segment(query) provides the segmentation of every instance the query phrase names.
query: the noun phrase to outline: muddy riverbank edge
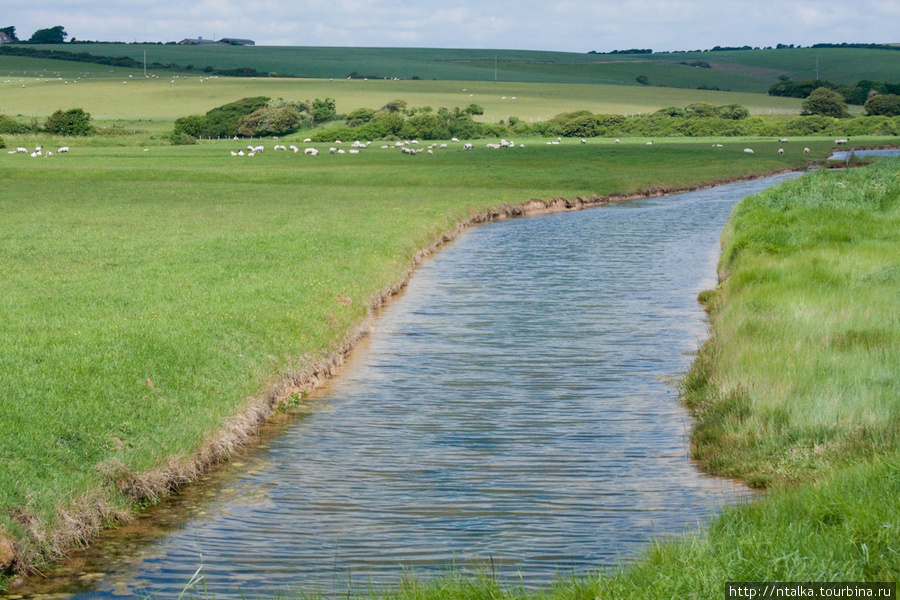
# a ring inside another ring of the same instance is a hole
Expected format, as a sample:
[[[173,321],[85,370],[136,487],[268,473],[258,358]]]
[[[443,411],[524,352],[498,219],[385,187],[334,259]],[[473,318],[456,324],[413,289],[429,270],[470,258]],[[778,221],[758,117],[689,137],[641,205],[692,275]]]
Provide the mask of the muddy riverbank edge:
[[[504,204],[473,215],[441,234],[429,245],[414,254],[405,273],[398,281],[375,294],[370,300],[366,318],[346,333],[340,344],[329,354],[312,362],[304,369],[284,374],[248,400],[243,411],[229,419],[190,456],[171,456],[160,466],[150,471],[135,474],[119,461],[107,461],[96,466],[111,486],[86,492],[67,505],[58,507],[55,522],[47,524],[25,506],[14,510],[14,516],[23,526],[27,534],[18,540],[0,531],[0,590],[6,577],[12,578],[8,584],[13,588],[23,575],[37,573],[41,566],[64,559],[70,549],[85,547],[105,528],[129,521],[147,504],[176,491],[224,462],[236,450],[254,439],[260,426],[292,398],[318,388],[338,373],[346,358],[358,342],[369,333],[377,310],[405,287],[420,264],[471,226],[503,219],[571,211],[642,199],[689,192],[728,184],[774,176],[792,171],[786,169],[749,176],[722,179],[696,185],[675,187],[653,186],[634,193],[569,198],[533,199],[514,205]],[[132,508],[124,510],[112,501],[112,493],[117,489],[132,501]]]

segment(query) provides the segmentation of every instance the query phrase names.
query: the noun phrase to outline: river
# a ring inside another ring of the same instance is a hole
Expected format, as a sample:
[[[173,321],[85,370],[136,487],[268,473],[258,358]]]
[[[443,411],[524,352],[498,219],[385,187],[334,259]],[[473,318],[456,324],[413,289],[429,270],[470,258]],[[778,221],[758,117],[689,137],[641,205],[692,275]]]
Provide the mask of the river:
[[[692,422],[672,383],[690,364],[692,354],[706,336],[705,316],[695,296],[714,285],[719,235],[736,201],[795,174],[689,193],[612,205],[596,209],[503,221],[473,228],[420,267],[402,295],[382,310],[375,328],[335,380],[254,447],[202,483],[151,510],[134,524],[109,534],[54,575],[68,591],[83,600],[134,595],[175,599],[199,567],[206,590],[217,598],[268,597],[290,590],[331,595],[396,583],[407,570],[427,577],[451,567],[466,574],[482,567],[519,586],[545,586],[561,575],[583,573],[629,560],[652,539],[695,529],[724,505],[746,499],[750,492],[735,482],[702,474],[689,459],[686,438]]]

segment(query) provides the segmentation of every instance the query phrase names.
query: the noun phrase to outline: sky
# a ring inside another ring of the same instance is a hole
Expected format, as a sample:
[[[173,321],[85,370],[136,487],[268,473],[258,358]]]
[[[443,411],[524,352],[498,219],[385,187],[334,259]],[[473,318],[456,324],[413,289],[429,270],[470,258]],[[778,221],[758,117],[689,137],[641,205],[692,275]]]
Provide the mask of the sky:
[[[781,43],[807,46],[817,43],[899,43],[900,2],[896,0],[640,0],[403,0],[134,0],[3,0],[0,9],[0,27],[15,26],[19,40],[27,40],[36,30],[62,25],[70,38],[87,41],[166,42],[190,38],[248,38],[260,45],[513,49],[582,52],[638,48],[662,51],[709,49],[718,46],[768,47]]]

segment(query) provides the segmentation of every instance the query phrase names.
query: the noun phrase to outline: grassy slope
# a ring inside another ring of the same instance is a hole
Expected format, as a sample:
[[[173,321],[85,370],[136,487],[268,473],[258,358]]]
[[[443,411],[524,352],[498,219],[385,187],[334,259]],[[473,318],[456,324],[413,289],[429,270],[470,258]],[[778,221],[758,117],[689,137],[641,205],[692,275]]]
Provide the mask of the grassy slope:
[[[600,83],[635,86],[635,78],[645,74],[653,86],[692,88],[703,86],[738,92],[764,93],[782,75],[798,80],[814,79],[817,57],[820,78],[847,84],[866,79],[900,82],[900,58],[897,51],[837,48],[665,53],[632,55],[588,54],[537,51],[404,48],[361,48],[188,46],[141,44],[78,44],[62,46],[35,46],[41,48],[86,52],[108,56],[127,56],[142,62],[146,50],[148,62],[170,63],[201,69],[208,65],[221,69],[252,67],[263,73],[272,72],[310,78],[345,78],[351,73],[380,78],[419,78],[429,80],[495,81],[506,82],[561,83]],[[708,62],[712,68],[698,68],[683,63]],[[101,72],[100,67],[92,66],[83,70]]]
[[[719,150],[706,143],[612,144],[546,146],[538,142],[510,152],[448,150],[433,156],[406,157],[393,150],[371,149],[360,155],[307,157],[283,152],[242,159],[229,156],[233,144],[222,142],[187,148],[74,148],[70,154],[38,159],[16,154],[0,156],[0,173],[7,184],[0,191],[0,271],[5,275],[0,297],[0,373],[0,421],[11,426],[0,440],[0,528],[24,536],[22,522],[9,517],[26,505],[31,518],[53,524],[55,507],[106,483],[97,465],[117,459],[136,472],[159,465],[167,456],[188,453],[266,384],[334,347],[348,328],[362,317],[371,295],[400,278],[414,252],[476,209],[540,198],[635,191],[655,185],[684,186],[725,177],[738,177],[800,164],[805,158],[800,150],[779,156],[771,142],[749,157],[738,142]]]

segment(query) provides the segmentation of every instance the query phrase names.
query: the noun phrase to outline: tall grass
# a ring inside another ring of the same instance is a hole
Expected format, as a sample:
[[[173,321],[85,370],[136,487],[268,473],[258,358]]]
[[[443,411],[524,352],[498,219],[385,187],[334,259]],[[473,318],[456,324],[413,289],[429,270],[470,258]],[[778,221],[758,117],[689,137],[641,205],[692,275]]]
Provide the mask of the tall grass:
[[[900,183],[895,162],[886,162],[872,168],[811,175],[740,203],[723,235],[721,299],[712,316],[713,335],[700,360],[701,376],[687,379],[688,397],[701,418],[693,442],[696,455],[712,470],[749,479],[759,485],[821,477],[823,471],[896,451],[900,421],[900,325],[895,311],[900,274],[897,264],[900,217]]]

